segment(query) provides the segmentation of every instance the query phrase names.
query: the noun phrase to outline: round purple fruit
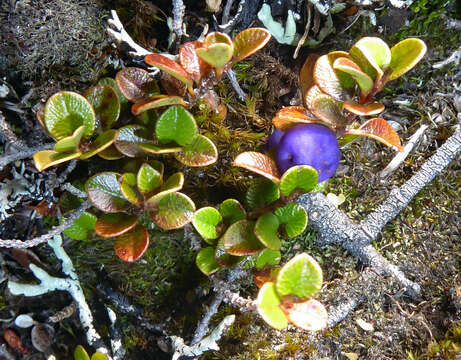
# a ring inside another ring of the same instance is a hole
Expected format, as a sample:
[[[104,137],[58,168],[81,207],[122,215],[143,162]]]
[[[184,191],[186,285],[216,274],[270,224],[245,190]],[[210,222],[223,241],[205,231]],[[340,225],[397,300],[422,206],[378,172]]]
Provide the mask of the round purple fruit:
[[[270,149],[278,148],[279,144],[281,140],[285,134],[286,133],[278,129],[274,129],[268,140],[267,146],[267,150],[272,150]]]
[[[315,124],[305,124],[295,126],[286,132],[279,144],[277,152],[277,164],[281,173],[283,173],[291,167],[298,165],[307,165],[311,166],[317,170],[319,175],[318,182],[321,182],[331,177],[335,172],[338,166],[340,158],[340,151],[337,140],[333,131],[323,125]]]

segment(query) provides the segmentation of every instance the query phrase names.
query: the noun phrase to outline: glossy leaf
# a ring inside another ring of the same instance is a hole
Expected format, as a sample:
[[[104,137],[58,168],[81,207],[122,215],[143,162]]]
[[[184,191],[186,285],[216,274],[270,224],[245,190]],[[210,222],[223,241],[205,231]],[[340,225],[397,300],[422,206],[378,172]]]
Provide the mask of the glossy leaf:
[[[138,146],[140,150],[142,150],[147,153],[156,154],[162,154],[177,153],[182,151],[184,147],[176,146],[172,146],[158,145],[149,143],[145,143],[143,144],[139,144]]]
[[[202,249],[201,249],[197,255],[196,260],[196,264],[199,269],[203,273],[208,276],[212,274],[220,269],[220,265],[218,263],[215,258],[215,251],[213,247],[207,247]]]
[[[98,84],[111,86],[117,94],[118,95],[121,106],[123,107],[128,103],[128,99],[123,95],[119,88],[115,79],[108,77],[104,77],[106,78],[101,78],[98,82]]]
[[[322,285],[323,279],[322,271],[316,260],[306,253],[301,253],[293,258],[284,265],[278,275],[275,285],[277,293],[282,299],[289,296],[301,300],[310,298],[320,290]]]
[[[275,201],[280,198],[280,193],[279,186],[271,180],[263,179],[258,179],[255,183],[250,186],[246,194],[246,202],[249,208],[252,209],[265,206]]]
[[[84,94],[92,106],[95,111],[97,123],[101,126],[103,130],[109,130],[117,120],[120,114],[121,108],[120,100],[116,92],[112,86],[99,84],[101,85],[96,85],[86,90]]]
[[[389,67],[392,71],[388,77],[388,81],[393,80],[401,76],[414,67],[422,58],[425,54],[427,50],[427,46],[422,40],[415,38],[408,38],[398,43],[390,49],[391,55],[391,59]]]
[[[85,130],[85,126],[82,125],[74,131],[73,135],[64,138],[60,140],[54,145],[53,149],[58,152],[67,153],[73,153],[78,152],[78,146],[83,135]]]
[[[223,244],[223,240],[224,239],[220,238],[217,243],[215,250],[215,258],[218,264],[222,267],[227,268],[235,266],[241,262],[245,259],[245,257],[239,256],[235,256],[231,255],[225,251]]]
[[[237,256],[243,256],[252,255],[262,250],[264,247],[254,234],[254,222],[246,220],[241,220],[231,224],[222,237],[224,249],[229,254]]]
[[[340,104],[330,96],[322,94],[314,98],[311,104],[311,110],[315,115],[317,117],[323,121],[334,126],[338,126],[346,124],[348,120],[344,117],[340,108]]]
[[[119,183],[120,174],[113,172],[102,172],[90,177],[86,183],[86,190],[88,198],[93,205],[100,210],[107,213],[116,213],[124,210],[130,205],[124,197],[121,191]]]
[[[119,89],[124,96],[129,100],[134,103],[146,101],[155,95],[159,95],[160,91],[156,81],[151,76],[146,70],[140,68],[128,67],[118,72],[115,79]]]
[[[90,148],[88,152],[84,153],[79,157],[82,159],[87,159],[93,156],[110,147],[115,141],[119,131],[112,129],[106,131],[101,134],[91,143]]]
[[[362,125],[357,129],[347,129],[344,135],[351,135],[366,136],[375,139],[392,148],[397,151],[403,151],[400,140],[399,136],[389,123],[385,120],[381,118],[374,118],[369,120]]]
[[[320,56],[316,54],[312,53],[307,56],[307,57],[300,71],[299,78],[300,83],[303,96],[304,98],[311,86],[315,86],[314,75],[313,76],[314,67],[316,62],[319,57]]]
[[[334,72],[333,64],[336,59],[340,57],[348,57],[347,53],[340,51],[336,51],[319,57],[314,67],[314,79],[317,86],[325,93],[329,95],[336,100],[341,101],[349,100],[350,96],[347,90],[353,88],[354,82],[350,75],[344,73]]]
[[[186,102],[181,97],[177,96],[160,95],[156,95],[146,102],[142,102],[134,104],[131,109],[133,115],[138,115],[148,110],[167,106],[176,105],[187,106]]]
[[[59,140],[72,135],[76,129],[83,125],[85,128],[83,136],[88,138],[93,134],[96,122],[96,116],[92,106],[83,96],[74,92],[66,91],[61,91],[50,97],[46,103],[43,116],[43,120],[49,133],[54,139]]]
[[[186,71],[176,62],[162,55],[158,54],[150,54],[145,57],[145,62],[149,65],[154,66],[167,73],[182,82],[188,87],[191,88],[193,84],[193,81]]]
[[[280,181],[278,169],[276,163],[269,157],[261,153],[252,151],[240,153],[235,159],[233,165],[247,169],[263,176],[273,181],[278,183]]]
[[[162,179],[162,174],[147,163],[144,163],[139,170],[137,174],[137,186],[139,191],[145,196],[151,193],[162,185],[163,180]]]
[[[142,144],[147,144],[153,142],[148,137],[147,129],[139,125],[128,125],[123,127],[118,130],[118,134],[115,140],[114,144],[117,150],[123,154],[129,157],[134,157],[146,155],[144,151],[140,146]]]
[[[74,353],[74,360],[90,360],[90,358],[88,354],[84,348],[80,345],[79,345],[75,348]]]
[[[195,205],[191,199],[182,193],[175,192],[167,194],[157,201],[155,208],[150,210],[151,217],[155,224],[164,229],[170,230],[182,227],[192,220],[195,209]]]
[[[137,179],[136,174],[132,173],[124,173],[120,181],[120,188],[123,195],[127,200],[133,204],[140,204],[143,200],[143,196],[139,191],[137,187]]]
[[[289,203],[283,207],[276,209],[274,213],[278,219],[279,223],[284,225],[285,231],[287,237],[292,238],[301,234],[305,229],[307,225],[307,215],[304,209],[300,206],[294,203]]]
[[[277,235],[277,231],[280,223],[277,217],[272,212],[267,212],[259,217],[256,222],[254,229],[254,233],[261,243],[269,249],[274,250],[280,250],[281,246],[281,241]]]
[[[277,295],[274,283],[268,282],[263,285],[259,291],[258,296],[256,302],[257,306],[257,310],[259,314],[264,320],[267,324],[276,329],[281,330],[285,328],[288,324],[288,320],[284,313],[280,307],[281,301],[278,295]]]
[[[91,358],[91,360],[108,360],[108,356],[104,354],[97,352],[93,353],[93,354]]]
[[[285,172],[280,180],[280,190],[281,194],[285,196],[289,196],[294,190],[298,189],[307,192],[311,191],[316,185],[318,181],[318,173],[315,169],[308,165],[298,165],[291,168]]]
[[[214,32],[208,34],[205,38],[203,43],[203,47],[196,49],[196,54],[206,62],[216,68],[218,73],[217,76],[220,77],[220,69],[224,67],[231,59],[233,55],[233,44],[231,39],[226,34],[218,32]]]
[[[214,245],[216,241],[209,241],[216,239],[220,236],[221,230],[220,225],[223,219],[219,211],[212,207],[205,207],[196,211],[192,219],[192,223],[194,227],[197,231],[208,244]]]
[[[114,244],[114,248],[116,253],[119,258],[123,260],[128,262],[132,262],[138,260],[144,253],[147,249],[149,245],[149,235],[146,229],[142,225],[138,225],[126,233],[125,233],[115,238]]]
[[[281,255],[280,251],[276,251],[268,249],[263,249],[258,255],[255,264],[256,269],[260,270],[267,266],[271,267],[276,265],[279,264],[279,263],[281,259]]]
[[[225,199],[219,206],[219,211],[224,220],[226,224],[230,225],[238,221],[246,218],[246,213],[243,207],[237,200],[233,199]]]
[[[373,87],[374,83],[373,79],[360,69],[360,68],[355,62],[348,58],[340,57],[334,61],[333,65],[333,69],[341,71],[350,75],[355,81],[361,89],[362,96],[365,96],[369,94]]]
[[[328,315],[326,310],[324,306],[318,300],[310,299],[306,301],[301,303],[294,303],[284,304],[282,307],[289,321],[294,325],[302,329],[310,331],[318,331],[324,329],[327,325]]]
[[[175,158],[180,162],[185,165],[193,167],[204,166],[210,165],[216,162],[218,157],[218,153],[217,149],[215,145],[211,140],[206,137],[202,135],[196,135],[192,141],[192,142],[188,144],[183,147],[181,152],[174,153]]]
[[[115,160],[120,159],[124,157],[124,155],[118,151],[114,144],[111,144],[110,146],[100,152],[97,153],[98,156],[106,160]]]
[[[236,35],[233,41],[233,56],[232,61],[234,64],[242,60],[251,55],[262,48],[268,43],[271,38],[271,34],[267,29],[263,28],[250,28],[243,31]]]
[[[157,204],[165,195],[181,190],[183,186],[184,182],[184,176],[181,172],[177,172],[169,177],[162,185],[159,192],[147,200],[146,205],[149,208],[156,208]]]
[[[95,224],[97,220],[96,216],[86,211],[84,211],[80,217],[73,221],[71,225],[65,230],[63,232],[65,235],[75,240],[83,240],[87,239],[88,232],[95,229]]]
[[[379,80],[382,76],[384,70],[388,67],[391,60],[391,53],[387,44],[379,38],[375,37],[364,37],[357,42],[350,50],[349,55],[359,67],[374,80]]]
[[[96,222],[95,226],[95,230],[98,235],[104,237],[113,237],[118,236],[127,232],[131,230],[137,223],[137,216],[121,213],[117,213],[115,214],[105,214],[100,217]]]
[[[173,141],[179,145],[182,146],[189,144],[193,141],[197,134],[197,126],[194,118],[192,114],[181,106],[172,106],[163,112],[157,121],[155,128],[156,137],[161,143],[165,144]]]
[[[322,91],[317,85],[313,85],[307,92],[303,100],[306,107],[311,111],[312,106],[312,102],[316,96],[317,97],[319,95],[326,94],[322,92]]]
[[[40,172],[52,166],[58,165],[58,164],[78,158],[81,154],[78,152],[67,154],[69,153],[63,153],[52,150],[45,150],[36,152],[33,156],[35,166]]]
[[[354,114],[361,116],[369,116],[376,115],[382,112],[385,108],[383,104],[376,102],[375,102],[368,104],[360,104],[350,101],[346,101],[343,105],[345,109],[349,111]]]
[[[203,43],[200,41],[190,41],[192,42],[187,42],[181,45],[179,51],[179,62],[184,70],[185,70],[194,81],[198,83],[201,79],[205,77],[210,73],[212,69],[211,65],[206,62],[201,58],[197,54],[196,49],[203,47]]]
[[[184,97],[187,92],[187,88],[186,84],[169,74],[165,72],[162,72],[160,80],[161,85],[168,95],[173,96],[175,96]]]
[[[273,125],[278,129],[282,131],[286,131],[298,124],[309,123],[314,123],[319,121],[304,108],[299,106],[289,106],[279,110],[276,115],[272,120]]]

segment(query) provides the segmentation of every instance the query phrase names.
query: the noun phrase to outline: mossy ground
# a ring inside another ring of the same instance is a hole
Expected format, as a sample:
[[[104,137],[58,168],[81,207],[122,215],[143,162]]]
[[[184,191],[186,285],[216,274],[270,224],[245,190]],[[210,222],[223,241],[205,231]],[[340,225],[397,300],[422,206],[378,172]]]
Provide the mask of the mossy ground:
[[[387,295],[371,298],[333,329],[317,334],[301,332],[291,328],[283,332],[272,330],[258,317],[250,313],[242,313],[228,306],[222,306],[213,320],[214,325],[229,313],[237,313],[236,322],[220,343],[221,351],[204,354],[201,359],[239,360],[290,359],[352,359],[355,353],[361,359],[455,359],[461,348],[460,280],[461,250],[459,223],[461,169],[459,155],[455,161],[418,194],[404,211],[383,229],[382,235],[375,245],[380,252],[422,286],[422,300],[414,303],[400,294],[396,285],[384,278],[379,285]],[[389,86],[382,94],[388,119],[398,119],[402,127],[400,134],[404,142],[422,123],[430,125],[420,145],[388,179],[380,182],[378,174],[394,156],[390,150],[370,140],[354,144],[343,152],[341,175],[331,180],[327,191],[345,194],[346,202],[339,207],[356,221],[360,221],[386,197],[392,187],[402,185],[453,131],[458,110],[453,105],[454,84],[459,80],[459,69],[449,66],[439,70],[432,69],[432,64],[445,58],[461,43],[459,31],[445,29],[441,14],[449,15],[454,2],[418,0],[413,4],[411,12],[389,14],[384,9],[379,15],[378,22],[382,32],[371,26],[366,18],[362,18],[347,32],[327,39],[317,51],[344,50],[365,34],[385,37],[391,45],[406,37],[417,36],[425,40],[429,49],[427,56],[411,73]],[[195,253],[180,232],[169,233],[152,231],[151,246],[139,262],[130,265],[119,260],[114,255],[111,241],[96,239],[85,242],[70,242],[67,246],[91,305],[102,304],[94,287],[102,282],[127,296],[133,303],[143,308],[145,319],[163,324],[169,332],[183,336],[188,340],[209,299],[209,284],[196,268],[194,262]],[[216,91],[229,108],[226,120],[203,117],[200,126],[216,142],[220,151],[219,163],[205,169],[181,169],[187,176],[185,192],[191,195],[199,206],[217,203],[228,197],[241,198],[244,189],[251,180],[247,173],[231,166],[233,157],[241,151],[259,149],[270,132],[270,121],[277,109],[298,97],[297,73],[309,49],[303,49],[297,61],[291,59],[293,48],[272,43],[269,47],[236,67],[237,79],[249,97],[245,105],[239,102],[227,81],[221,82]],[[320,249],[315,244],[315,234],[309,227],[303,236],[284,242],[283,252],[287,258],[301,251],[307,251],[317,258],[324,269],[326,284],[323,297],[328,298],[330,290],[356,278],[362,267],[355,259],[339,248],[331,246]],[[140,359],[159,351],[154,337],[142,329],[128,317],[122,316],[124,344],[128,352],[127,359]],[[165,39],[146,36],[144,32],[160,25],[151,19],[160,14],[150,7],[151,15],[147,16],[137,8],[146,2],[137,1],[121,11],[122,20],[135,16],[128,28],[144,46],[152,46],[152,39],[164,44]],[[409,17],[409,24],[396,31],[387,20],[391,16]],[[364,331],[355,323],[358,318],[373,324],[374,332]],[[241,295],[254,297],[257,287],[246,283]],[[65,331],[69,333],[79,327],[76,320]],[[95,21],[105,15],[105,9],[93,16]],[[79,80],[87,82],[90,78],[82,75]],[[405,100],[408,104],[398,103],[394,100]],[[64,81],[59,89],[67,88]],[[27,71],[25,63],[20,70]]]

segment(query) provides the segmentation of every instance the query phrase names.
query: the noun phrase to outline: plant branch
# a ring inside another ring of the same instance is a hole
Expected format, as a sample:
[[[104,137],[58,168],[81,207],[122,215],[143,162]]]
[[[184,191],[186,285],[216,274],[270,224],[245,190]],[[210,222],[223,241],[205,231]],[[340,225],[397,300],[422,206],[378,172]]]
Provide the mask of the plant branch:
[[[21,149],[21,151],[17,151],[11,154],[7,155],[3,155],[0,159],[0,170],[1,170],[7,165],[10,163],[27,158],[28,158],[38,151],[47,150],[49,150],[53,148],[53,144],[44,144],[46,145],[42,145],[30,148]]]

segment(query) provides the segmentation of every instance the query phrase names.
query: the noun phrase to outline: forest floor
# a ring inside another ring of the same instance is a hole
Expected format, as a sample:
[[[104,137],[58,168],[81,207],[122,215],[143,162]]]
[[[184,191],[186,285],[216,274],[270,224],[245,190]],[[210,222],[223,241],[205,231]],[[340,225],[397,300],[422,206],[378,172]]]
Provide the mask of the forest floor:
[[[451,64],[436,70],[432,65],[449,57],[461,44],[461,30],[447,27],[447,18],[461,19],[459,2],[416,0],[408,10],[389,8],[376,9],[377,25],[373,27],[368,17],[362,16],[346,31],[340,32],[350,20],[341,13],[332,17],[338,33],[328,36],[317,49],[302,48],[296,61],[292,57],[295,47],[276,43],[274,39],[262,50],[235,68],[239,83],[248,96],[244,103],[240,102],[227,80],[218,85],[217,92],[228,107],[228,116],[224,123],[202,122],[202,132],[211,136],[218,146],[220,158],[217,164],[198,170],[181,168],[186,177],[185,191],[199,207],[216,204],[229,197],[241,198],[249,174],[231,167],[232,160],[239,152],[261,148],[271,131],[271,120],[277,110],[300,96],[297,74],[307,54],[349,49],[362,36],[379,36],[392,45],[407,37],[419,37],[427,43],[427,55],[410,73],[389,85],[379,99],[386,107],[383,117],[397,124],[403,144],[423,123],[428,127],[415,149],[398,169],[384,180],[378,175],[396,154],[374,141],[363,140],[343,150],[339,172],[329,182],[326,192],[345,195],[346,201],[338,207],[353,220],[359,222],[388,196],[391,188],[404,184],[453,132],[461,112],[461,65]],[[200,359],[246,360],[291,359],[461,359],[461,160],[459,153],[454,161],[413,199],[407,208],[384,228],[375,248],[421,287],[421,298],[416,301],[407,297],[391,279],[380,278],[379,290],[335,327],[318,333],[304,332],[291,327],[283,331],[273,330],[254,313],[240,313],[238,309],[223,304],[211,323],[216,326],[227,314],[237,314],[235,323],[219,342],[220,350],[206,353]],[[83,91],[103,76],[112,76],[123,66],[133,66],[132,60],[112,47],[105,31],[109,10],[115,7],[127,30],[139,44],[149,49],[165,49],[169,32],[164,21],[164,13],[171,13],[171,2],[125,1],[103,2],[41,0],[3,2],[0,6],[0,85],[10,93],[0,99],[0,110],[21,140],[29,146],[40,144],[46,136],[35,118],[34,107],[59,90]],[[95,237],[82,241],[66,239],[65,247],[73,261],[89,303],[96,316],[96,327],[106,336],[108,331],[99,286],[103,285],[123,294],[143,311],[143,318],[188,341],[212,296],[208,279],[195,267],[195,255],[182,230],[171,232],[152,230],[150,248],[137,263],[124,263],[114,255],[112,242]],[[283,242],[284,260],[303,250],[312,254],[323,267],[325,283],[319,298],[325,303],[334,302],[329,289],[343,287],[346,295],[368,290],[350,286],[364,266],[341,248],[334,246],[320,248],[315,245],[315,233],[309,226],[304,235]],[[44,319],[72,302],[65,292],[52,293],[36,298],[14,297],[6,291],[6,278],[34,282],[33,277],[18,262],[11,250],[0,249],[2,280],[0,298],[0,320],[3,328],[12,327],[11,320],[17,314],[28,313],[39,319]],[[126,359],[170,359],[159,347],[157,336],[143,327],[132,317],[123,315],[120,319]],[[31,238],[43,232],[58,220],[45,216],[30,220],[32,202],[22,201],[8,211],[12,215],[0,223],[0,238]],[[76,344],[88,345],[76,314],[55,325],[55,336],[52,348],[58,359],[70,359]],[[185,2],[188,36],[198,36],[204,23],[211,21],[211,15],[201,2]],[[0,181],[10,179],[13,168],[19,171],[22,162],[36,178],[59,175],[60,169],[37,174],[30,159],[6,166],[0,174]],[[108,165],[97,162],[91,165],[79,164],[69,177],[74,185],[82,184],[91,173]],[[59,274],[59,266],[46,245],[32,249],[51,272]],[[16,329],[30,354],[15,353],[18,359],[46,359],[31,346],[29,331]],[[241,280],[241,296],[255,297],[258,288],[249,280]],[[5,138],[0,138],[1,149],[5,151]],[[372,330],[363,325],[362,321],[372,325]]]

